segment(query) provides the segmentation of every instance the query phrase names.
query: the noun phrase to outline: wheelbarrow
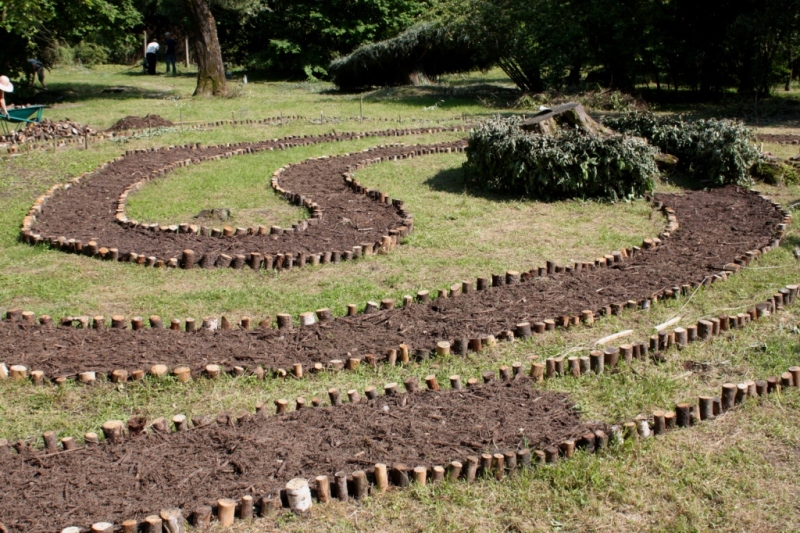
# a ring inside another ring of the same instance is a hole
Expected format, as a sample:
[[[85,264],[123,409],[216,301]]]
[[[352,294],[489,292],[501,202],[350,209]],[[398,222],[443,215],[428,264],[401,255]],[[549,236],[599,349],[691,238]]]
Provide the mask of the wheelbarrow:
[[[45,106],[41,105],[30,106],[8,109],[8,118],[0,113],[0,123],[7,136],[11,133],[9,125],[14,124],[13,128],[15,132],[29,124],[41,123],[43,111]]]

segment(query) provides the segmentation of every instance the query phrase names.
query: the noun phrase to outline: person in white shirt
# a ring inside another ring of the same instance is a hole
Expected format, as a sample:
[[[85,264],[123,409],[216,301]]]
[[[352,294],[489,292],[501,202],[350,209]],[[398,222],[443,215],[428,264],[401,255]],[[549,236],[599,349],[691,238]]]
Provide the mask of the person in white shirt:
[[[147,45],[146,52],[147,70],[149,75],[156,75],[157,53],[160,47],[157,41],[154,39]]]

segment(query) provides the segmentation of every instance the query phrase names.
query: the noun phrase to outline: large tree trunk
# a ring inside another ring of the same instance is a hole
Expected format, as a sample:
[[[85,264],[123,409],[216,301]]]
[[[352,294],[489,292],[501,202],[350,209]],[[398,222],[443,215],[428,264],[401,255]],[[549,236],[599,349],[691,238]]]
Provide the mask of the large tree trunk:
[[[210,0],[184,0],[193,24],[193,36],[196,49],[196,59],[198,67],[198,75],[195,96],[223,96],[227,93],[224,68],[216,27],[216,22],[210,10]]]

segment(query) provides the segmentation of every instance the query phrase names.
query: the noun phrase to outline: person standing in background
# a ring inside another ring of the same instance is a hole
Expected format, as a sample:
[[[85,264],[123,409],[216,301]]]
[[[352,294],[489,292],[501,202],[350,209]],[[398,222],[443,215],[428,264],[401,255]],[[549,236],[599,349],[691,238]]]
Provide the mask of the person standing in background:
[[[157,53],[160,47],[156,40],[154,38],[147,46],[146,50],[147,70],[149,75],[156,75]]]
[[[31,87],[35,87],[35,80],[37,76],[40,83],[45,91],[46,89],[45,80],[45,68],[43,64],[35,58],[27,59],[27,64],[28,82]]]
[[[172,66],[172,71],[173,75],[177,75],[176,66],[176,50],[177,44],[176,40],[172,38],[171,33],[167,32],[165,35],[166,39],[165,59],[166,65],[166,73],[169,74],[170,70],[170,63]]]
[[[3,75],[4,76],[0,76],[0,110],[7,119],[9,117],[4,96],[6,93],[13,93],[14,88],[13,85],[8,77]]]

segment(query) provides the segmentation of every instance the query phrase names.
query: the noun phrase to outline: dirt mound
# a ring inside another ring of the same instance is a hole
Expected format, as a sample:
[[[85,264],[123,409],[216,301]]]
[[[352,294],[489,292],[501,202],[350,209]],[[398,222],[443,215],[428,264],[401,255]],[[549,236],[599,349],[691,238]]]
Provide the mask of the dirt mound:
[[[220,498],[237,499],[246,494],[253,495],[257,505],[263,496],[276,498],[288,480],[364,470],[371,479],[375,464],[419,466],[445,466],[453,460],[467,464],[466,458],[483,452],[498,453],[527,449],[541,450],[584,435],[605,426],[582,423],[565,395],[532,389],[526,377],[504,383],[497,381],[468,390],[428,391],[390,396],[332,407],[306,408],[275,416],[251,415],[245,418],[222,415],[208,425],[168,434],[149,431],[114,444],[107,442],[69,452],[50,454],[23,448],[21,453],[0,454],[0,468],[4,473],[3,489],[0,493],[0,520],[10,532],[57,531],[73,524],[85,527],[101,519],[118,524],[127,519],[140,520],[165,508],[179,507],[187,517],[197,506],[213,504]]]
[[[174,126],[174,124],[170,121],[158,115],[153,114],[149,114],[143,117],[135,116],[128,116],[118,121],[106,131],[121,131],[138,130],[150,128]]]

